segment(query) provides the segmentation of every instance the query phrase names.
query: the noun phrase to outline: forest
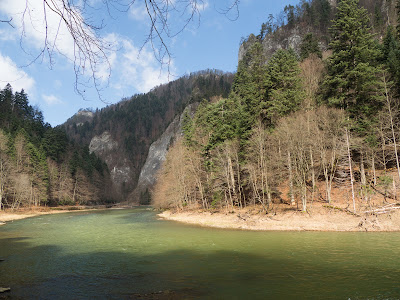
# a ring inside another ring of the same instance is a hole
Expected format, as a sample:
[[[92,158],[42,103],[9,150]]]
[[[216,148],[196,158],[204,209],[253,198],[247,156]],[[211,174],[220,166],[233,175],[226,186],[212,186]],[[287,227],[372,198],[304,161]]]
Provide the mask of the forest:
[[[211,101],[204,100],[195,115],[185,117],[183,137],[172,146],[158,177],[158,182],[153,192],[153,205],[162,208],[187,209],[194,208],[231,210],[238,207],[258,205],[266,212],[273,210],[275,204],[286,203],[306,212],[315,201],[334,206],[338,199],[332,195],[340,195],[346,209],[355,213],[397,198],[400,184],[400,171],[398,147],[400,120],[399,102],[400,88],[400,1],[387,3],[388,10],[383,11],[384,1],[368,1],[342,0],[333,8],[328,1],[301,1],[298,7],[286,6],[283,21],[275,27],[267,22],[262,25],[260,33],[253,40],[239,64],[229,96]],[[271,58],[266,57],[262,44],[265,38],[297,26],[309,31],[303,35],[299,53],[291,49],[278,49]],[[328,39],[328,49],[321,49],[322,36]],[[319,15],[314,15],[316,5],[326,9],[318,10]]]
[[[106,185],[112,190],[112,185],[107,167],[94,153],[89,153],[89,148],[71,142],[62,128],[52,128],[49,124],[44,122],[42,112],[36,107],[30,106],[28,96],[23,90],[14,93],[11,85],[7,84],[0,92],[0,210],[8,208],[15,209],[22,207],[32,208],[42,206],[100,204],[114,201],[110,192],[107,192]]]

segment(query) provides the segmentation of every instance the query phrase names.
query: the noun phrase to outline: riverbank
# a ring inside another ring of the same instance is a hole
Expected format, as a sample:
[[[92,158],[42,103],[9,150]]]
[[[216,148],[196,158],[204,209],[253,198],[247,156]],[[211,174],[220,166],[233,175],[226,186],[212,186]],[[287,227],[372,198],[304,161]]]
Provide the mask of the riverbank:
[[[258,208],[250,208],[228,212],[213,212],[197,210],[175,212],[170,210],[162,212],[158,216],[164,219],[208,227],[249,230],[268,231],[400,231],[400,210],[394,210],[389,213],[381,214],[369,214],[355,215],[349,212],[335,208],[322,205],[318,207],[314,207],[309,213],[302,212],[289,206],[280,207],[275,213],[265,214]]]
[[[107,206],[103,205],[99,205],[95,206],[69,206],[51,207],[53,208],[46,207],[42,207],[31,209],[25,208],[13,210],[5,210],[0,211],[0,225],[4,225],[8,222],[10,222],[23,219],[42,215],[53,214],[65,213],[70,212],[78,212],[94,210],[111,209],[115,209],[132,208],[132,206],[120,205],[111,208]]]
[[[63,213],[75,211],[82,211],[87,210],[87,208],[78,206],[79,207],[72,207],[50,208],[46,208],[26,209],[22,209],[10,210],[0,211],[0,225],[4,225],[8,222],[10,222],[23,219],[42,215]]]

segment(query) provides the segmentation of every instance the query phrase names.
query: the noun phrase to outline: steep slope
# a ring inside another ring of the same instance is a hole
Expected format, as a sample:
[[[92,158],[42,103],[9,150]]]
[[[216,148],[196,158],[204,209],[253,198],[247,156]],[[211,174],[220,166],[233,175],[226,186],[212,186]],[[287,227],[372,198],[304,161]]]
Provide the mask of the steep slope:
[[[261,42],[265,56],[268,61],[274,53],[279,49],[294,49],[297,54],[300,54],[303,40],[306,35],[310,33],[318,40],[319,46],[322,51],[327,50],[330,37],[329,29],[331,21],[335,14],[337,4],[337,0],[311,0],[309,1],[302,1],[296,6],[288,5],[277,17],[270,16],[269,20],[262,24],[260,34],[250,34],[245,40],[244,38],[239,48],[238,61],[242,60],[247,52],[255,42]],[[369,11],[371,22],[371,26],[379,38],[383,36],[385,29],[388,25],[394,25],[397,21],[395,5],[397,1],[375,0],[360,0],[358,3]]]
[[[107,163],[113,181],[117,187],[120,196],[127,197],[132,194],[131,200],[138,202],[137,197],[133,197],[132,191],[136,188],[140,173],[148,156],[150,145],[155,141],[160,138],[167,128],[175,118],[180,116],[187,105],[217,96],[228,96],[234,75],[212,70],[208,70],[191,74],[169,83],[155,88],[147,94],[135,95],[116,104],[97,111],[82,123],[80,117],[74,116],[63,125],[69,137],[78,143],[90,144],[90,151],[95,153]]]

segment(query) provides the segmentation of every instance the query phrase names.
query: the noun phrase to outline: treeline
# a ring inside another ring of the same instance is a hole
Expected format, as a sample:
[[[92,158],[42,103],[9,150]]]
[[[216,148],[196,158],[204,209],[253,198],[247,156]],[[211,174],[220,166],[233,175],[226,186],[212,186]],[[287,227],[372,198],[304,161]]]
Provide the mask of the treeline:
[[[348,191],[348,206],[355,211],[372,204],[370,200],[375,193],[382,193],[386,197],[396,198],[400,179],[400,168],[398,154],[398,141],[400,137],[399,86],[400,31],[388,26],[383,42],[378,40],[372,35],[370,13],[355,0],[340,0],[331,26],[330,49],[324,60],[319,47],[305,47],[300,59],[293,50],[278,50],[267,63],[263,53],[261,41],[254,43],[240,62],[229,97],[211,102],[203,102],[194,116],[186,116],[184,124],[184,136],[171,147],[153,193],[153,201],[155,206],[182,209],[186,207],[219,208],[231,208],[259,204],[267,211],[276,203],[285,202],[295,204],[305,211],[313,201],[333,202],[331,191],[335,185]],[[397,11],[399,16],[400,4],[398,0]]]
[[[262,40],[266,36],[275,33],[279,34],[279,31],[283,31],[292,29],[296,27],[300,29],[309,29],[316,34],[323,40],[329,39],[329,28],[336,12],[336,5],[331,4],[341,1],[319,0],[302,0],[296,5],[286,5],[282,11],[276,15],[269,14],[266,21],[261,25],[260,32],[256,37]],[[360,5],[366,9],[369,15],[371,29],[375,32],[381,32],[385,25],[392,24],[396,21],[396,14],[393,9],[395,6],[395,0],[359,0]]]
[[[7,84],[5,88],[0,91],[0,209],[26,207],[36,207],[45,205],[84,204],[96,203],[106,200],[104,194],[104,183],[110,183],[107,167],[99,158],[89,152],[88,148],[73,144],[69,141],[65,132],[60,128],[52,128],[49,124],[44,122],[42,112],[29,104],[28,97],[24,90],[14,93],[10,84]]]

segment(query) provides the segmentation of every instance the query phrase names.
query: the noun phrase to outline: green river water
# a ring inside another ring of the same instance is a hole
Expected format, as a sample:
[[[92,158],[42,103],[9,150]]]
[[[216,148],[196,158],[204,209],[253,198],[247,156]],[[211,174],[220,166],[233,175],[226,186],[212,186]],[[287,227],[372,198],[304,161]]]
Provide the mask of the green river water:
[[[0,287],[11,287],[11,293],[0,294],[0,298],[13,299],[400,299],[400,233],[264,232],[212,229],[186,225],[158,219],[155,212],[143,209],[79,212],[42,216],[13,222],[0,227],[0,258],[5,259],[0,264]]]

